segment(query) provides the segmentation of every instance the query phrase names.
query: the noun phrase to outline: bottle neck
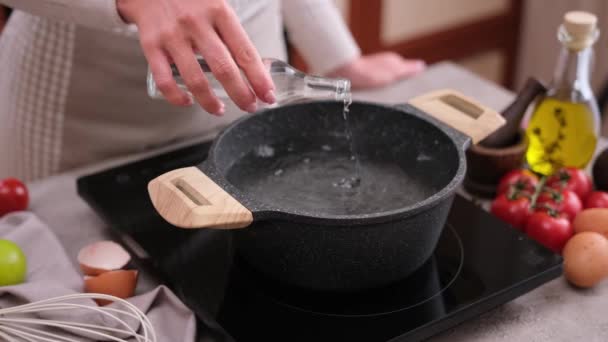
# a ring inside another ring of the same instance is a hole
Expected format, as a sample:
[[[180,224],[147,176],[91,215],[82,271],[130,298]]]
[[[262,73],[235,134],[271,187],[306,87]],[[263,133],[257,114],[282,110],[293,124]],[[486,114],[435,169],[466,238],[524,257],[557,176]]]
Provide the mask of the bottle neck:
[[[549,94],[564,100],[579,102],[590,100],[593,96],[590,79],[593,59],[593,45],[594,40],[590,40],[583,44],[576,44],[562,29],[558,32],[558,36],[563,45],[555,68],[551,90]]]
[[[577,90],[581,92],[590,91],[590,69],[592,57],[592,49],[588,48],[578,51],[574,51],[564,47],[560,55],[554,74],[553,87],[556,92],[573,91]]]
[[[350,81],[346,79],[334,79],[308,75],[304,79],[307,91],[307,97],[318,99],[327,98],[343,101],[341,100],[347,101],[351,99]]]

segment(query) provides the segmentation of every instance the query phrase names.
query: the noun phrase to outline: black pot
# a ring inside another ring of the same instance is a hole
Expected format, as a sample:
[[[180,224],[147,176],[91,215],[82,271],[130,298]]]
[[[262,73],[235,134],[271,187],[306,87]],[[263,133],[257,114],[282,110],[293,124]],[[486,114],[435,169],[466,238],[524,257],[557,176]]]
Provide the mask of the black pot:
[[[353,102],[346,122],[342,116],[343,104],[336,102],[313,102],[270,109],[234,122],[214,140],[208,159],[200,166],[170,171],[149,183],[150,196],[157,211],[171,224],[184,228],[248,228],[235,231],[238,253],[257,270],[276,280],[300,287],[317,290],[357,290],[381,286],[404,278],[421,266],[432,254],[445,223],[455,192],[463,180],[466,168],[465,150],[471,141],[480,141],[504,123],[500,115],[452,91],[439,91],[416,98],[405,105],[393,106]],[[353,189],[330,178],[347,162],[351,147],[360,159],[361,186]],[[352,133],[352,146],[344,135],[347,127]],[[334,162],[342,157],[343,163]]]

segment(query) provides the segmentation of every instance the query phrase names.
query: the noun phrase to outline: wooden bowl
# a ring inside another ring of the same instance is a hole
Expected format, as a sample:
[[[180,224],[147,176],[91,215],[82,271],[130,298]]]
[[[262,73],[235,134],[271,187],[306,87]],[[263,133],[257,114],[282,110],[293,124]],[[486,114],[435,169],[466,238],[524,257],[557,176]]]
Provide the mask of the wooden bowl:
[[[514,169],[520,168],[524,163],[525,155],[528,145],[528,140],[525,132],[521,129],[515,144],[504,148],[490,148],[479,145],[475,145],[468,149],[466,153],[468,170],[463,184],[466,190],[471,194],[483,197],[490,198],[495,196],[497,186],[502,176],[506,173]]]

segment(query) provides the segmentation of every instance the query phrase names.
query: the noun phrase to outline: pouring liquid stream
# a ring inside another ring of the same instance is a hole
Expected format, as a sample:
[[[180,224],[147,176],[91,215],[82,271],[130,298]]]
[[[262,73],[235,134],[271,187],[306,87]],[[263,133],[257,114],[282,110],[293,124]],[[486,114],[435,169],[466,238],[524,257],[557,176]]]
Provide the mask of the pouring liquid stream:
[[[361,168],[360,161],[356,154],[354,141],[352,133],[352,129],[350,125],[349,116],[349,108],[352,103],[352,99],[350,96],[344,100],[343,115],[344,120],[345,124],[345,133],[349,146],[350,155],[350,159],[353,163],[354,167],[354,174],[349,177],[344,177],[336,182],[332,183],[332,186],[337,187],[348,189],[354,189],[358,188],[361,182]]]

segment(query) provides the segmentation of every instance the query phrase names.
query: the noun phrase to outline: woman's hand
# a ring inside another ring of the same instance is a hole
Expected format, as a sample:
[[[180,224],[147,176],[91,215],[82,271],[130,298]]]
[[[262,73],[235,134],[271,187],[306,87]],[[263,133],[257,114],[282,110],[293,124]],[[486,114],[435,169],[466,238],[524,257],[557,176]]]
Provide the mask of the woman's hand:
[[[360,89],[373,88],[385,86],[400,80],[417,74],[425,70],[426,66],[425,62],[421,60],[408,60],[395,53],[389,52],[383,52],[360,57],[349,63],[329,73],[328,76],[346,78],[350,80],[352,89]]]
[[[263,65],[262,61],[231,7],[223,0],[117,0],[118,11],[127,22],[136,24],[139,31],[141,46],[150,66],[153,76],[158,87],[168,101],[176,105],[190,105],[191,101],[185,92],[179,89],[172,75],[170,63],[175,63],[188,88],[196,100],[207,112],[220,115],[224,112],[225,106],[214,94],[195,56],[198,51],[209,65],[214,75],[221,83],[232,100],[242,109],[249,112],[256,111],[256,96],[267,103],[275,103],[273,82]],[[238,69],[244,70],[245,76],[251,85],[251,89]]]

